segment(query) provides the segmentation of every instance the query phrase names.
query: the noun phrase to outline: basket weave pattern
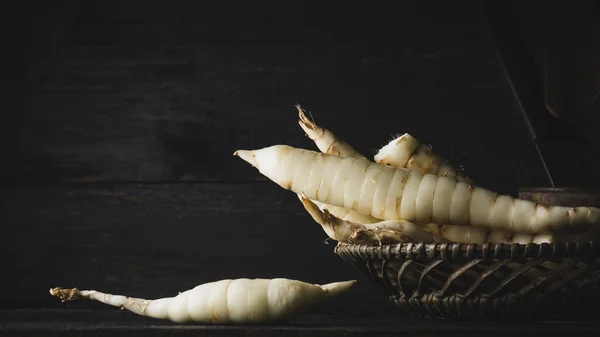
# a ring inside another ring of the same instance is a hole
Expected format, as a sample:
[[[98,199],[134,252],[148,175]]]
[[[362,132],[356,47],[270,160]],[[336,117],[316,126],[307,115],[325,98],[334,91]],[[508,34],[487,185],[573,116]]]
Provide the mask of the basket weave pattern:
[[[528,320],[585,318],[586,307],[590,307],[600,285],[600,242],[565,242],[549,244],[457,244],[401,243],[392,245],[374,246],[341,244],[335,249],[338,255],[353,264],[375,284],[390,295],[390,300],[398,306],[423,317],[433,318],[467,320],[472,319],[497,320],[510,319]]]

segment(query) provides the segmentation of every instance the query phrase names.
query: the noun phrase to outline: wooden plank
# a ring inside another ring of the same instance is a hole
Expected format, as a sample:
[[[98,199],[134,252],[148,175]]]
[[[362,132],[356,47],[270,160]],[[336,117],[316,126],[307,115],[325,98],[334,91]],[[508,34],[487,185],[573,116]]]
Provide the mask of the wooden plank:
[[[307,314],[292,319],[287,322],[267,325],[241,325],[219,326],[192,324],[175,324],[167,321],[144,318],[121,310],[88,310],[79,308],[72,310],[12,310],[0,312],[0,335],[21,336],[80,336],[84,334],[88,336],[165,336],[310,336],[318,337],[381,336],[418,336],[422,337],[449,336],[562,336],[566,333],[582,336],[597,336],[600,326],[597,322],[552,322],[495,324],[487,322],[470,322],[463,324],[447,321],[421,319],[405,315],[387,316],[379,316],[373,313],[362,316],[354,316],[337,313],[333,315],[321,315]]]
[[[305,12],[304,3],[295,1],[269,1],[253,2],[235,0],[231,1],[171,1],[167,7],[163,2],[155,1],[106,1],[93,3],[82,6],[76,2],[71,5],[77,7],[78,29],[70,29],[67,44],[109,44],[150,43],[185,44],[203,42],[248,41],[299,40],[321,40],[324,36],[316,29],[303,28],[303,23]]]
[[[474,10],[473,2],[468,0],[452,4],[432,0],[402,5],[404,10],[398,11],[391,7],[379,6],[366,6],[360,3],[336,1],[269,1],[252,2],[242,0],[172,1],[167,7],[161,1],[105,1],[82,5],[79,1],[62,1],[63,6],[32,6],[31,10],[38,18],[45,15],[62,16],[61,8],[67,8],[71,14],[67,19],[78,28],[66,31],[64,44],[90,45],[171,44],[177,45],[213,42],[263,42],[284,41],[288,42],[317,41],[350,41],[364,39],[384,41],[398,32],[412,28],[415,23],[423,25],[463,25],[447,14],[451,12],[466,17]]]
[[[334,244],[324,242],[326,235],[304,211],[296,196],[272,184],[249,183],[245,184],[115,184],[24,186],[1,189],[0,210],[2,225],[0,232],[2,251],[0,259],[5,275],[0,282],[1,289],[23,289],[23,291],[0,291],[1,308],[22,307],[65,307],[48,293],[49,288],[56,286],[93,288],[136,296],[160,297],[173,295],[202,283],[226,278],[283,277],[321,283],[347,279],[359,279],[359,283],[350,296],[333,300],[324,310],[344,310],[345,303],[361,303],[356,310],[363,310],[366,304],[373,310],[394,310],[386,295],[373,286],[349,264],[333,253]]]
[[[318,123],[331,129],[369,156],[396,134],[409,132],[429,144],[457,165],[463,165],[479,183],[502,193],[516,193],[516,185],[546,185],[543,169],[527,137],[526,130],[512,103],[492,48],[481,31],[473,3],[466,1],[462,7],[455,4],[420,2],[395,13],[395,20],[382,20],[391,14],[378,8],[364,9],[362,20],[356,20],[357,7],[319,6],[317,2],[305,2],[300,10],[297,3],[271,7],[269,1],[247,12],[248,32],[261,25],[262,15],[249,15],[263,10],[272,17],[294,12],[289,22],[304,24],[294,25],[305,37],[301,39],[289,38],[285,25],[273,24],[270,29],[284,34],[261,41],[223,36],[221,42],[201,39],[195,29],[180,37],[176,25],[194,22],[230,23],[249,7],[245,3],[232,7],[232,1],[208,12],[199,7],[147,5],[140,9],[133,5],[109,3],[88,13],[78,6],[70,7],[70,14],[55,15],[56,7],[40,8],[37,15],[44,19],[34,32],[26,85],[28,92],[20,126],[10,130],[3,146],[9,154],[6,166],[11,174],[2,176],[4,182],[140,181],[252,181],[265,179],[230,154],[238,148],[254,148],[280,143],[313,148],[297,125],[294,104],[299,102],[313,113]],[[328,38],[320,40],[309,37],[313,29],[322,30]],[[115,30],[126,29],[124,40],[113,38]],[[224,17],[223,8],[238,8]],[[220,32],[229,35],[237,29]],[[427,11],[427,16],[413,15]],[[94,32],[93,25],[103,26]]]
[[[513,191],[519,174],[528,175],[527,184],[543,182],[543,172],[527,139],[526,134],[506,95],[497,65],[478,39],[465,37],[463,31],[448,30],[442,34],[421,32],[418,38],[407,33],[397,37],[404,42],[373,51],[365,44],[315,45],[206,45],[190,47],[62,47],[61,58],[52,61],[44,80],[36,84],[25,113],[20,156],[11,162],[18,174],[3,179],[13,181],[175,181],[186,180],[209,181],[237,181],[260,180],[261,176],[230,155],[238,148],[254,148],[280,143],[313,148],[296,123],[295,103],[300,103],[312,112],[319,123],[332,129],[364,153],[372,154],[395,134],[408,132],[429,143],[458,165],[463,165],[479,180],[505,192]],[[514,130],[510,138],[505,136],[505,130]],[[520,165],[524,172],[512,170]]]

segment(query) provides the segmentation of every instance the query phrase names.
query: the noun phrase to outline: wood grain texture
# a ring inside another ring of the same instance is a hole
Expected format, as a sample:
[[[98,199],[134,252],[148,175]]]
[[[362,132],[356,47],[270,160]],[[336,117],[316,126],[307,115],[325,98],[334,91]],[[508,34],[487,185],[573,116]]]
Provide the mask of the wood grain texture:
[[[134,315],[125,311],[115,310],[53,310],[11,310],[0,312],[0,335],[17,336],[113,336],[117,334],[121,336],[242,336],[270,337],[277,336],[342,337],[367,336],[411,336],[415,337],[454,336],[563,336],[568,333],[578,336],[597,336],[600,326],[597,322],[543,322],[531,324],[496,324],[481,322],[470,322],[466,324],[444,321],[435,321],[416,318],[404,315],[389,315],[379,316],[374,313],[363,316],[335,315],[319,315],[309,314],[294,318],[288,322],[268,325],[247,325],[217,326],[189,324],[185,325],[171,323],[167,321],[154,320]]]
[[[249,181],[265,179],[230,156],[237,148],[254,148],[281,143],[314,148],[297,125],[294,104],[299,103],[312,112],[318,123],[333,130],[364,153],[371,155],[397,133],[409,132],[428,143],[458,165],[464,165],[477,181],[506,193],[516,191],[516,184],[544,185],[544,173],[510,97],[493,51],[481,30],[476,7],[472,1],[457,3],[423,2],[406,4],[404,10],[391,12],[375,8],[336,3],[326,7],[315,2],[294,3],[264,2],[259,5],[239,2],[202,2],[192,7],[178,2],[170,6],[151,4],[142,7],[104,2],[88,8],[69,7],[70,15],[56,14],[60,19],[42,21],[32,33],[32,57],[28,67],[28,89],[18,156],[9,162],[15,174],[2,178],[8,181]],[[56,8],[41,8],[52,13]]]
[[[396,135],[407,131],[464,169],[479,184],[497,192],[516,194],[516,186],[544,186],[548,183],[491,46],[479,23],[476,1],[424,1],[403,3],[402,10],[346,2],[292,1],[127,1],[80,2],[70,1],[24,2],[22,15],[21,26],[28,39],[10,39],[7,50],[23,50],[21,62],[5,63],[6,70],[18,70],[20,79],[13,87],[16,112],[0,114],[4,174],[0,180],[0,261],[7,276],[0,278],[3,289],[19,289],[0,293],[1,308],[28,307],[65,307],[46,293],[51,286],[87,287],[140,296],[167,296],[200,283],[228,277],[285,277],[317,282],[354,278],[361,280],[349,296],[321,309],[325,312],[397,312],[355,269],[333,255],[333,245],[324,244],[325,235],[303,210],[296,196],[267,181],[253,168],[231,154],[236,150],[282,143],[315,149],[296,123],[296,102],[313,114],[317,123],[331,130],[369,156]],[[595,132],[585,152],[587,166],[574,170],[583,173],[589,186],[600,183],[596,173],[600,135]],[[562,154],[569,151],[568,143],[555,149],[557,168]],[[573,165],[574,159],[563,159],[562,166]]]
[[[282,277],[319,283],[358,278],[359,283],[349,296],[337,299],[322,308],[327,311],[344,306],[348,303],[362,303],[374,310],[390,310],[386,295],[370,285],[364,277],[333,253],[334,244],[324,241],[327,237],[320,227],[308,216],[294,194],[272,185],[263,183],[229,184],[181,184],[82,184],[36,186],[1,189],[0,213],[3,217],[0,232],[2,251],[0,262],[6,276],[1,278],[1,289],[22,289],[22,291],[0,291],[1,307],[64,307],[63,303],[48,294],[50,288],[56,286],[89,288],[142,297],[161,297],[173,295],[202,283],[228,278],[259,277],[269,278]],[[354,310],[363,310],[361,304]]]

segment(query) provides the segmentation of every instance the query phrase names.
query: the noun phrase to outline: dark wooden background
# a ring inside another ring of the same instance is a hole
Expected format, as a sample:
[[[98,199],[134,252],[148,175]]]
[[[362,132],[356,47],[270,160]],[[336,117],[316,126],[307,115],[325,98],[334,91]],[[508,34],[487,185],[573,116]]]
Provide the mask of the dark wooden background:
[[[169,296],[207,281],[243,277],[284,277],[319,283],[348,279],[361,281],[349,294],[319,308],[320,312],[394,312],[385,295],[333,253],[333,245],[303,210],[295,195],[265,180],[255,169],[231,155],[236,149],[265,147],[279,142],[314,149],[297,124],[296,102],[311,111],[318,123],[333,130],[365,154],[372,154],[396,134],[409,132],[467,170],[476,181],[492,190],[516,195],[517,187],[550,185],[497,56],[478,1],[405,1],[392,6],[389,2],[301,1],[24,1],[24,12],[10,12],[21,21],[25,37],[6,40],[19,62],[5,66],[7,71],[20,73],[7,92],[6,99],[17,106],[2,114],[2,125],[1,250],[0,304],[1,308],[91,306],[75,303],[64,304],[47,294],[50,286],[91,288],[138,296]],[[562,25],[592,18],[598,13],[597,1],[560,2],[510,1],[506,21],[514,24],[523,40],[517,46],[533,60],[529,66],[539,74],[543,68],[543,46],[552,32]],[[598,115],[589,122],[585,153],[571,143],[562,143],[547,154],[561,185],[599,186]]]

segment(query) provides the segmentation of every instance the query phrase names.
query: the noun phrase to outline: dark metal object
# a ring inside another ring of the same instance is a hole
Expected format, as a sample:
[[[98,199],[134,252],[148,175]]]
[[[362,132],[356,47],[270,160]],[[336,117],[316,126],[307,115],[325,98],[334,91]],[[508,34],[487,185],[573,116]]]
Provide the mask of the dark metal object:
[[[390,295],[390,299],[395,305],[421,317],[458,320],[528,320],[532,321],[547,320],[585,320],[596,315],[591,304],[600,293],[600,242],[565,242],[549,244],[444,244],[404,243],[380,246],[340,244],[335,251],[340,257],[354,265],[376,285]]]
[[[600,207],[600,191],[591,191],[579,188],[563,188],[533,187],[519,187],[519,198],[532,201],[541,204],[552,206],[556,205],[572,207],[586,206],[591,207]]]
[[[551,186],[571,185],[565,177],[557,177],[558,171],[550,168],[547,162],[547,153],[539,143],[546,139],[573,141],[580,137],[572,126],[564,123],[559,123],[549,112],[544,103],[543,89],[540,83],[541,76],[536,74],[532,56],[527,52],[523,38],[511,19],[512,10],[510,2],[500,1],[487,1],[481,3],[484,22],[491,39],[495,45],[495,50],[504,74],[515,99],[522,117],[525,123],[535,148],[541,161]]]

